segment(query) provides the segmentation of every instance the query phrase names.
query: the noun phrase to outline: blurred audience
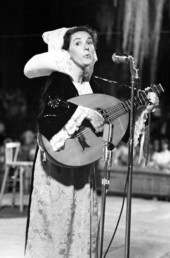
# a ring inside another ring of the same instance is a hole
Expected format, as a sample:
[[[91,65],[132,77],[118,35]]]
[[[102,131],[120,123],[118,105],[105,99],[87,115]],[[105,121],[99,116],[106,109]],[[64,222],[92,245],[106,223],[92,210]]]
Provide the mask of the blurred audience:
[[[160,143],[160,139],[159,138],[155,138],[151,141],[149,151],[149,163],[153,160],[153,156],[157,155],[157,153],[159,153],[161,149]]]
[[[33,161],[35,153],[36,147],[36,137],[35,133],[31,130],[26,130],[26,132],[25,130],[21,136],[21,146],[18,158],[19,160],[28,161]]]
[[[0,121],[0,174],[4,169],[4,141],[6,137],[6,129],[5,124],[1,119]]]
[[[6,138],[6,128],[5,124],[3,120],[0,120],[0,146],[4,144],[3,143]]]
[[[121,142],[120,143],[117,147],[115,151],[113,162],[113,165],[124,166],[128,165],[128,147],[127,143]]]
[[[162,138],[160,142],[161,146],[160,147],[160,151],[158,150],[155,151],[152,155],[150,160],[149,167],[151,167],[164,172],[169,173],[170,173],[170,155],[169,144],[169,140],[166,138]]]
[[[35,133],[31,130],[27,130],[25,131],[24,131],[21,137],[21,145],[20,150],[18,156],[18,160],[25,161],[33,161],[36,149],[36,137]],[[25,177],[24,183],[25,181],[24,187],[25,193],[29,193],[30,189],[31,180],[32,172],[32,166],[26,166],[25,168],[24,179]]]

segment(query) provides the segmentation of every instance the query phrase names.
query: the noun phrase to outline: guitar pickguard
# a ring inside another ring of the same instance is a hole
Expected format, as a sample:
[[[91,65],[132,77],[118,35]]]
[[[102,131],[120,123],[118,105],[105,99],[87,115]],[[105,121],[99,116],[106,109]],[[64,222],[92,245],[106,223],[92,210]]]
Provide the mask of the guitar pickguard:
[[[76,138],[81,146],[84,152],[85,148],[87,148],[91,147],[86,141],[86,136],[85,138],[86,132],[84,131],[89,130],[93,130],[91,126],[91,125],[88,120],[85,119],[79,129],[74,136],[74,138]]]
[[[79,135],[77,137],[78,141],[81,146],[84,152],[85,148],[89,148],[90,147],[86,142],[86,140],[83,134],[84,133],[79,133]]]

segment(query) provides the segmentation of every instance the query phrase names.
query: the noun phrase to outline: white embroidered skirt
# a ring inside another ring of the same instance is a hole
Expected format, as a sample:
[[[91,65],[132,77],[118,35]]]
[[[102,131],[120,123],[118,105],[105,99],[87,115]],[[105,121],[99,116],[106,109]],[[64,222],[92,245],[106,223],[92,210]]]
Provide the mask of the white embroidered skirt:
[[[25,257],[29,258],[86,258],[97,257],[97,245],[98,223],[98,216],[97,197],[95,187],[94,164],[74,169],[59,167],[49,162],[43,163],[40,150],[38,151],[33,176],[33,189],[31,197],[31,204],[29,214]]]

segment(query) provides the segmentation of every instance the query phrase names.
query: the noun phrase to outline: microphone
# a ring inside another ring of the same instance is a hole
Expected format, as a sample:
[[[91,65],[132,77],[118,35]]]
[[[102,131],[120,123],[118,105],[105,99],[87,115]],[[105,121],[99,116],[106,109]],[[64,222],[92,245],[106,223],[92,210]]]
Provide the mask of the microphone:
[[[113,138],[113,131],[114,127],[113,124],[108,123],[110,124],[105,123],[104,126],[103,139],[105,142],[104,156],[104,160],[106,163],[107,161],[110,167],[111,165],[112,157],[113,153],[112,152],[114,148],[114,146],[112,142]]]
[[[118,63],[125,63],[129,62],[129,56],[127,55],[122,55],[124,54],[120,55],[122,54],[119,55],[115,53],[112,55],[112,58],[113,62]]]

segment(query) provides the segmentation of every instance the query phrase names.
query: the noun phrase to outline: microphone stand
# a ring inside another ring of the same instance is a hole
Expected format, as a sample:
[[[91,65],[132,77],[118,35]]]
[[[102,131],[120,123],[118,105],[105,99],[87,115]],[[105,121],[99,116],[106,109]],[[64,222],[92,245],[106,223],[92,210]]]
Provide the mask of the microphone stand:
[[[101,213],[99,231],[99,257],[102,258],[103,248],[104,229],[105,215],[105,214],[106,194],[108,190],[110,182],[110,172],[112,161],[112,157],[113,153],[112,151],[114,147],[113,142],[112,144],[113,132],[113,125],[111,124],[105,124],[104,127],[103,140],[105,141],[104,152],[104,164],[105,162],[104,170],[104,174],[102,180],[102,189],[101,208]]]
[[[127,202],[126,217],[126,221],[125,240],[125,253],[124,257],[127,258],[131,257],[130,256],[130,240],[131,220],[131,216],[132,188],[133,165],[133,155],[134,135],[134,89],[138,84],[139,80],[138,69],[135,68],[134,62],[134,58],[131,56],[129,56],[130,65],[131,79],[131,103],[130,122],[130,136],[129,143],[128,148],[129,146],[128,163],[128,172],[127,191]]]

